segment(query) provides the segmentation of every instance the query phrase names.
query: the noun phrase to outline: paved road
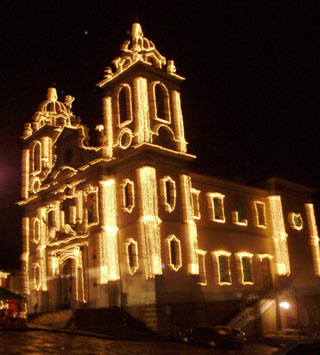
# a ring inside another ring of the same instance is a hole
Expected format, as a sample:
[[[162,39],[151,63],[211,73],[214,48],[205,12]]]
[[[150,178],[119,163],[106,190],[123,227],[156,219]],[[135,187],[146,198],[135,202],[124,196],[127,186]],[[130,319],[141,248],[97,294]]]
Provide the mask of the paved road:
[[[138,341],[109,340],[92,337],[43,331],[0,331],[0,354],[15,354],[19,355],[30,354],[57,354],[106,355],[140,355],[149,354],[156,355],[160,354],[169,355],[182,355],[226,354],[261,355],[270,354],[278,349],[258,344],[247,344],[240,350],[228,350],[208,349],[196,346],[171,342],[154,342],[148,341],[144,342]]]

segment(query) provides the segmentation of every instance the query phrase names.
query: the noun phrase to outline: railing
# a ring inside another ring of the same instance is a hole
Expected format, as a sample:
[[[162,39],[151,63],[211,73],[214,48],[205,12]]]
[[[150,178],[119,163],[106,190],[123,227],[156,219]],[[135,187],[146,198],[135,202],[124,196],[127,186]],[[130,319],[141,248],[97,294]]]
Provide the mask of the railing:
[[[229,326],[235,327],[239,328],[242,328],[248,324],[249,322],[258,318],[268,309],[273,305],[275,301],[274,299],[275,295],[274,296],[274,291],[270,291],[269,293],[262,298],[257,301],[252,307],[247,307],[240,312],[226,324]]]

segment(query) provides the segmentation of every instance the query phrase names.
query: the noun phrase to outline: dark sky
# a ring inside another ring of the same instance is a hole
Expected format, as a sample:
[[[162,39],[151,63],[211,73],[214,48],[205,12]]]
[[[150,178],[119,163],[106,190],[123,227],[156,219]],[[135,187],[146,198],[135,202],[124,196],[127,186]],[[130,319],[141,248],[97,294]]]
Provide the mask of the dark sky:
[[[120,45],[128,38],[132,22],[139,17],[145,36],[153,41],[160,53],[168,59],[175,59],[177,73],[187,78],[181,91],[186,134],[189,152],[198,155],[197,164],[193,167],[199,171],[220,177],[253,183],[272,176],[276,176],[320,189],[319,144],[317,122],[319,118],[319,67],[320,1],[227,1],[193,1],[191,5],[186,5],[186,1],[83,1],[49,1],[37,6],[31,1],[9,1],[0,3],[0,43],[1,47],[0,94],[0,221],[1,225],[0,252],[0,266],[12,267],[18,264],[21,240],[19,209],[13,202],[19,199],[20,171],[20,137],[25,122],[30,122],[35,109],[45,99],[47,88],[55,84],[61,100],[67,93],[76,97],[72,111],[82,117],[82,121],[92,128],[101,121],[100,91],[94,85],[102,79],[104,69],[120,52]]]

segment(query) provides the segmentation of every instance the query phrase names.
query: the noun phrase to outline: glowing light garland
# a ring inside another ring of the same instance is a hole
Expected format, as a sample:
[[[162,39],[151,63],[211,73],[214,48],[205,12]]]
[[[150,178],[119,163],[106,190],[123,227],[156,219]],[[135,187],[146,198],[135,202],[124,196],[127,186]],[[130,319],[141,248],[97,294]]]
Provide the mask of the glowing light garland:
[[[182,200],[183,216],[184,222],[186,226],[187,244],[188,252],[188,272],[191,274],[199,274],[199,267],[198,254],[197,252],[198,248],[197,231],[197,227],[194,218],[194,214],[192,200],[192,193],[191,180],[190,176],[184,174],[180,176],[180,180],[182,191]]]
[[[248,224],[248,223],[247,219],[243,219],[239,220],[239,212],[237,211],[232,211],[232,218],[233,224],[235,224],[241,226],[247,226]]]
[[[288,250],[287,241],[287,234],[285,230],[284,220],[283,215],[282,208],[281,197],[277,195],[268,197],[270,209],[270,213],[274,245],[275,249],[275,253],[277,269],[277,273],[280,275],[290,275],[290,266]]]
[[[308,224],[309,229],[310,243],[312,249],[312,253],[314,270],[315,275],[320,276],[320,252],[319,239],[318,230],[315,217],[314,209],[314,205],[310,203],[306,203],[308,204],[305,204],[306,211]]]
[[[149,110],[148,97],[147,80],[142,77],[135,78],[133,83],[134,99],[134,115],[137,119],[137,125],[135,134],[137,135],[137,143],[140,144],[146,142],[151,142],[152,137],[152,133],[150,127],[150,123],[149,116],[150,118]]]
[[[185,139],[184,127],[183,120],[183,116],[181,108],[181,105],[180,92],[176,91],[177,90],[172,90],[171,93],[172,107],[173,119],[177,140],[179,144],[179,151],[185,153],[187,152],[187,143]]]
[[[29,257],[30,253],[29,248],[29,218],[25,217],[22,220],[22,253],[21,257],[22,263],[22,268],[24,276],[23,291],[24,294],[29,294],[30,292],[29,277]]]
[[[113,155],[113,122],[112,101],[111,97],[105,97],[102,102],[103,108],[103,115],[106,134],[106,152],[107,156],[112,157]]]
[[[161,250],[160,227],[161,221],[158,215],[157,185],[156,182],[156,172],[154,167],[147,166],[137,169],[140,197],[140,216],[139,220],[140,228],[140,235],[142,255],[144,261],[145,273],[146,279],[152,278],[156,275],[162,274],[161,259]]]
[[[263,253],[265,254],[257,254],[257,257],[259,258],[260,262],[264,261],[262,260],[266,258],[268,259],[271,260],[273,259],[273,256],[269,254]]]
[[[119,280],[120,276],[119,272],[118,251],[118,243],[117,238],[118,234],[117,217],[117,207],[116,194],[115,179],[114,178],[107,180],[99,181],[100,222],[101,227],[101,231],[99,235],[99,245],[100,267],[100,281],[102,284],[110,281]]]

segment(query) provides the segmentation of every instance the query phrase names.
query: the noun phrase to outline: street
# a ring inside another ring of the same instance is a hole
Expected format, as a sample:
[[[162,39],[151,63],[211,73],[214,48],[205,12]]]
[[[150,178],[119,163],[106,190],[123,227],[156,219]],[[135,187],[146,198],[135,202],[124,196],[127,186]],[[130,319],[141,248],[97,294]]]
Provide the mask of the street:
[[[189,355],[218,354],[231,354],[258,355],[271,354],[278,349],[260,344],[246,344],[241,350],[229,349],[209,349],[193,345],[170,342],[145,341],[110,340],[80,335],[43,331],[2,331],[0,333],[0,354],[77,354],[85,355],[90,354],[113,354],[117,355],[140,354],[159,354],[174,355],[185,354]]]

